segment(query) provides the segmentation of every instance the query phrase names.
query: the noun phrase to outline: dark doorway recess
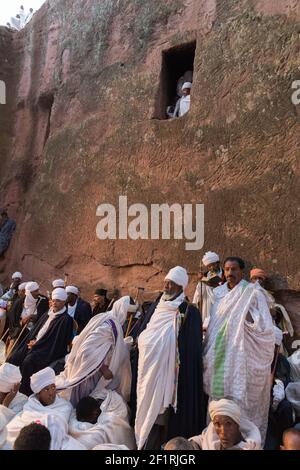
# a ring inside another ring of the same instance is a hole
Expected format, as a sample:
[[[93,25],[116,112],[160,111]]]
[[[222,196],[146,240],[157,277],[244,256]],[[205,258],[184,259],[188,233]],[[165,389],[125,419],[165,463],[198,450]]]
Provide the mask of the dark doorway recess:
[[[194,72],[194,65],[196,46],[196,41],[176,46],[167,50],[162,52],[162,67],[160,77],[160,83],[158,92],[156,98],[154,119],[167,119],[167,116],[166,112],[167,106],[175,104],[178,98],[177,93],[177,84],[179,79],[183,76],[185,72],[190,71]]]

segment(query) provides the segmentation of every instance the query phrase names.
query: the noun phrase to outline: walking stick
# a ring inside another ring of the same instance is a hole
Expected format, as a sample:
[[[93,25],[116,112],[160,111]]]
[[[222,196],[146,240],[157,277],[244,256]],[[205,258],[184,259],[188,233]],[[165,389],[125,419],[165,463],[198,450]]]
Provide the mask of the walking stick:
[[[202,278],[200,281],[200,310],[201,317],[202,317],[203,301],[203,289]],[[200,262],[200,271],[202,274],[202,259]]]
[[[9,328],[7,328],[7,329],[0,339],[0,343],[1,342],[8,332],[9,330]]]
[[[6,360],[8,360],[8,358],[9,358],[11,354],[18,342],[23,332],[27,326],[27,322],[22,329],[16,340],[13,344],[11,348],[10,348],[8,352],[7,350]]]
[[[276,345],[275,350],[275,352],[273,362],[273,370],[271,372],[271,389],[272,389],[274,381],[275,374],[278,360],[279,356],[280,348],[280,346]]]
[[[127,330],[125,336],[126,337],[128,337],[130,332],[132,331],[133,327],[131,329],[131,325],[133,320],[134,313],[136,313],[137,312],[132,312],[130,316],[130,318],[128,324]],[[144,288],[138,287],[137,290],[136,295],[134,299],[134,303],[136,304],[138,300],[140,290],[144,291]]]

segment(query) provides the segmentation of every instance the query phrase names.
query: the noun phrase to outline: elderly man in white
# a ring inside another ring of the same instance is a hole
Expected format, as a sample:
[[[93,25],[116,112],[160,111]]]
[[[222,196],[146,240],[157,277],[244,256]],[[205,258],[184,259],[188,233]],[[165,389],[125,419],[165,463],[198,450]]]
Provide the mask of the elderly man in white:
[[[145,330],[141,332],[138,338],[138,348],[139,352],[137,386],[137,408],[135,424],[135,432],[138,449],[158,449],[166,440],[179,434],[185,437],[189,437],[195,433],[195,429],[203,430],[204,420],[202,386],[202,327],[200,314],[197,308],[187,303],[184,291],[188,284],[188,273],[183,267],[177,266],[169,271],[165,279],[164,292]]]

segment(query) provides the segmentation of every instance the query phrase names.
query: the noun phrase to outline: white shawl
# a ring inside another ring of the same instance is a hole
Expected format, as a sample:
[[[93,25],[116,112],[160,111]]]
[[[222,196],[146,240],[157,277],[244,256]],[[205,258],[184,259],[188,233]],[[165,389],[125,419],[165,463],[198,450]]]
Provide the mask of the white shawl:
[[[126,404],[121,396],[116,391],[108,391],[106,397],[101,406],[101,413],[96,424],[77,421],[75,410],[72,414],[69,424],[69,434],[79,441],[88,449],[92,449],[98,445],[102,444],[125,445],[128,449],[133,450],[136,448],[134,434],[132,429],[129,424],[128,412]]]
[[[273,324],[268,305],[269,298],[259,284],[250,284],[242,280],[235,288],[229,291],[227,284],[213,290],[216,298],[213,307],[204,347],[204,389],[211,399],[229,398],[235,401],[240,407],[244,418],[248,417],[259,427],[264,442],[267,427],[268,413],[270,397],[270,387],[269,383],[275,343]],[[246,319],[249,311],[254,322],[250,323]]]
[[[55,401],[52,405],[46,406],[42,405],[35,395],[31,395],[25,404],[22,411],[9,422],[7,426],[7,434],[6,443],[3,448],[6,450],[11,450],[15,440],[18,436],[21,429],[33,422],[42,420],[48,415],[52,415],[56,416],[58,421],[64,422],[63,426],[67,428],[67,424],[71,415],[72,405],[68,402],[60,397],[56,397]]]
[[[129,399],[131,383],[131,374],[129,352],[124,340],[122,325],[125,322],[130,301],[130,297],[123,297],[116,302],[111,311],[104,314],[100,314],[92,318],[81,334],[76,337],[71,352],[67,357],[64,370],[60,375],[56,377],[56,385],[59,390],[70,389],[86,379],[101,365],[110,351],[112,352],[111,358],[108,365],[114,377],[115,382],[119,384],[119,389],[126,400]],[[99,382],[96,388],[101,389],[105,388],[111,383],[102,377]],[[111,321],[114,323],[117,333],[117,340],[115,337]]]
[[[178,308],[185,298],[183,293],[173,301],[165,301],[161,299],[147,327],[140,335],[138,339],[139,356],[138,369],[137,394],[137,411],[135,425],[135,432],[137,445],[139,450],[142,448],[159,414],[161,414],[171,405],[176,409],[177,401],[177,377],[179,358],[178,360],[177,339],[178,335],[180,314]]]
[[[260,433],[257,427],[251,422],[247,419],[242,419],[240,426],[240,431],[244,440],[227,450],[261,450],[261,438]],[[190,440],[192,440],[196,442],[202,450],[220,450],[221,443],[217,434],[214,426],[212,421],[207,428],[203,431],[201,435],[192,437]]]

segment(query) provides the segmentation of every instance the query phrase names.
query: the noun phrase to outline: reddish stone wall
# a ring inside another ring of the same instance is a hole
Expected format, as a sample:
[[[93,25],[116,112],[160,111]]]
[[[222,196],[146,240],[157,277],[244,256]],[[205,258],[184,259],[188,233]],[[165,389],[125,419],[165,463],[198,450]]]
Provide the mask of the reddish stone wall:
[[[15,83],[5,125],[13,129],[9,144],[1,139],[0,152],[10,149],[9,157],[1,183],[1,196],[12,208],[18,227],[13,243],[3,262],[3,270],[22,269],[28,279],[34,275],[49,288],[48,278],[70,272],[70,280],[84,288],[101,283],[109,287],[143,286],[150,289],[160,287],[163,273],[172,265],[183,264],[192,275],[197,272],[200,256],[204,250],[213,249],[222,255],[237,254],[273,272],[289,275],[290,286],[297,287],[300,280],[299,261],[299,118],[300,108],[291,103],[291,83],[299,77],[299,7],[291,0],[281,9],[276,1],[168,0],[138,0],[73,1],[61,0],[45,4],[25,30],[14,35]],[[96,237],[96,208],[101,202],[117,203],[119,195],[127,195],[129,203],[205,203],[205,245],[200,253],[186,252],[182,241],[99,241]],[[196,39],[197,43],[191,112],[182,119],[171,121],[152,120],[160,77],[162,51]]]

